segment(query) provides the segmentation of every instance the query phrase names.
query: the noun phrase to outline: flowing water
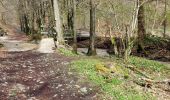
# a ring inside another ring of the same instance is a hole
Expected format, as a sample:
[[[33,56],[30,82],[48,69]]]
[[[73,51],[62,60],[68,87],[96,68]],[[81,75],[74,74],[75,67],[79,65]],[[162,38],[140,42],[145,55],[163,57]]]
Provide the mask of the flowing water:
[[[97,55],[101,57],[109,57],[109,54],[106,49],[96,49]],[[82,55],[86,55],[88,51],[88,48],[78,48],[78,52]]]

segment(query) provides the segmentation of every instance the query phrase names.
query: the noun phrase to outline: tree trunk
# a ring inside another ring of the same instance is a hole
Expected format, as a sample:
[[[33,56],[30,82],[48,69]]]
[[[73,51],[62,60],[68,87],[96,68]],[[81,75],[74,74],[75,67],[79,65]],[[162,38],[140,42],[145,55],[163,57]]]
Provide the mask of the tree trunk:
[[[72,30],[74,36],[73,40],[74,38],[73,48],[73,52],[77,54],[77,39],[76,26],[76,0],[72,0],[73,4],[72,3],[73,8],[72,6],[72,15],[73,13],[72,21],[72,25],[73,23],[72,27],[73,25]]]
[[[24,25],[24,32],[28,34],[29,34],[30,30],[29,26],[28,25],[29,21],[27,16],[26,15],[26,14],[23,15]]]
[[[72,21],[73,13],[72,5],[73,1],[72,3],[73,0],[68,0],[67,3],[68,10],[67,19],[67,24],[69,32],[73,29],[72,28],[73,22],[72,23],[73,19]]]
[[[145,14],[144,5],[143,4],[144,0],[139,0],[139,3],[138,1],[140,8],[139,6],[138,19],[138,48],[137,52],[139,53],[143,51],[144,50],[143,47],[143,41],[146,33],[145,26]]]
[[[163,37],[166,37],[166,33],[167,23],[167,19],[166,15],[167,11],[167,0],[165,0],[165,4],[164,15],[164,19],[165,17],[164,22],[164,30]]]
[[[59,48],[59,45],[63,45],[64,44],[64,40],[62,32],[62,28],[60,16],[59,8],[58,4],[58,0],[53,0],[53,1],[54,6],[53,4],[54,8],[55,24],[55,27],[56,25],[55,29],[57,33],[57,45]]]
[[[95,12],[96,14],[96,8],[94,4],[95,0],[90,0],[90,43],[88,51],[88,55],[91,56],[97,55],[96,54],[95,41],[95,28],[96,16]]]

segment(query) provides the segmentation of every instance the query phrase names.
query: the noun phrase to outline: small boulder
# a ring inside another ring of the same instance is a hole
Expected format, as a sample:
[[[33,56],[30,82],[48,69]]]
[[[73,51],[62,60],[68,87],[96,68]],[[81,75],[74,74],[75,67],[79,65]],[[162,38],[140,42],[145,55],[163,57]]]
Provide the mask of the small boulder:
[[[88,92],[87,87],[84,87],[80,89],[80,92],[84,94],[87,94]]]

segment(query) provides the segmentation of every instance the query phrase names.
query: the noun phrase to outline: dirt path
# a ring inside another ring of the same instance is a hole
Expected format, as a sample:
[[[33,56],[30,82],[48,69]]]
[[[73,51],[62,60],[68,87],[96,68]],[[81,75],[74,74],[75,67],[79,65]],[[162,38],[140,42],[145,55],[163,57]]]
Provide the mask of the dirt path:
[[[4,49],[5,48],[7,52],[16,52],[25,51],[32,50],[38,47],[37,46],[37,45],[30,43],[27,42],[29,39],[26,35],[18,30],[18,29],[11,26],[6,25],[2,25],[0,22],[0,27],[4,29],[2,30],[6,30],[7,34],[6,36],[0,37],[0,43],[4,45]]]
[[[92,88],[94,87],[87,82],[83,83],[82,83],[76,74],[72,71],[71,71],[69,66],[70,62],[73,58],[70,58],[62,56],[58,54],[42,54],[35,52],[34,52],[28,51],[30,52],[25,52],[11,53],[12,57],[4,59],[0,59],[0,100],[98,100],[96,96],[96,91],[98,91]]]
[[[5,25],[1,23],[0,22],[0,27],[7,32],[9,38],[8,39],[12,40],[16,40],[25,41],[29,40],[27,36],[26,37],[25,33],[21,32],[18,28],[16,28],[13,26],[9,25]]]
[[[52,50],[54,44],[51,39],[43,39],[40,44],[40,46],[37,52],[31,50],[35,48],[33,44],[27,42],[28,39],[29,38],[22,34],[18,34],[17,30],[13,29],[11,29],[8,27],[3,27],[9,31],[8,37],[4,37],[0,38],[0,42],[4,45],[8,52],[10,56],[8,56],[5,58],[0,58],[0,100],[99,100],[97,96],[96,95],[98,90],[95,89],[93,85],[78,76],[70,67],[70,62],[75,58],[69,58],[56,53]],[[46,54],[46,53],[50,53],[51,54]]]
[[[25,42],[27,41],[17,40],[11,40],[10,38],[6,37],[0,37],[0,43],[3,44],[3,45],[6,50],[6,51],[10,52],[14,52],[27,51],[32,50],[38,47],[37,46],[37,45],[31,43]]]

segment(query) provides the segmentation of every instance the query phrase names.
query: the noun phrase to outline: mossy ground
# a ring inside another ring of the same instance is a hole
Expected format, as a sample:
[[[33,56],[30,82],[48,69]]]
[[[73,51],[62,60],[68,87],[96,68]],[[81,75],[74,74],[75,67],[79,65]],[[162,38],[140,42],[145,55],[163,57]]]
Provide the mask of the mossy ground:
[[[104,60],[100,58],[92,57],[93,58],[80,59],[73,62],[72,63],[72,68],[76,69],[81,75],[86,76],[89,80],[90,81],[101,87],[101,91],[102,90],[104,94],[103,99],[106,100],[110,99],[115,100],[156,100],[156,98],[152,93],[146,92],[143,91],[142,87],[139,86],[132,81],[136,79],[131,72],[130,69],[124,67],[122,63],[120,63],[122,59],[118,59],[114,61],[117,63],[116,68],[118,70],[118,74],[112,74],[113,76],[111,80],[109,81],[99,73],[98,72],[95,67],[95,65],[100,63],[104,63],[109,60]],[[140,69],[142,67],[147,70],[149,69],[156,72],[164,70],[165,67],[166,69],[166,66],[160,63],[149,60],[144,59],[136,57],[131,57],[130,60],[130,64],[132,64],[138,68]],[[139,77],[143,77],[140,74],[135,76]],[[143,65],[144,66],[139,66],[139,65]],[[155,65],[157,66],[154,66]]]
[[[82,56],[78,55],[75,55],[72,51],[64,49],[59,49],[59,50],[63,55],[70,56],[78,57],[79,59],[76,60],[71,63],[71,68],[72,68],[77,71],[80,75],[80,76],[84,76],[87,77],[88,81],[89,81],[100,87],[102,92],[103,97],[102,100],[151,100],[157,100],[158,97],[154,94],[153,93],[144,91],[144,87],[140,86],[134,82],[139,80],[138,79],[145,77],[140,73],[130,70],[132,69],[127,68],[123,62],[123,59],[115,57],[116,56],[102,58],[97,56],[91,57]],[[129,59],[128,64],[133,66],[144,74],[151,77],[151,79],[159,81],[160,80],[166,79],[170,74],[170,67],[160,62],[152,60],[149,60],[145,58],[132,56]],[[114,63],[115,69],[115,73],[110,73],[105,75],[112,75],[110,76],[112,77],[108,79],[104,74],[101,74],[98,70],[109,72],[106,68],[102,69],[104,64],[106,64],[107,63]],[[96,69],[96,65],[98,66]]]

